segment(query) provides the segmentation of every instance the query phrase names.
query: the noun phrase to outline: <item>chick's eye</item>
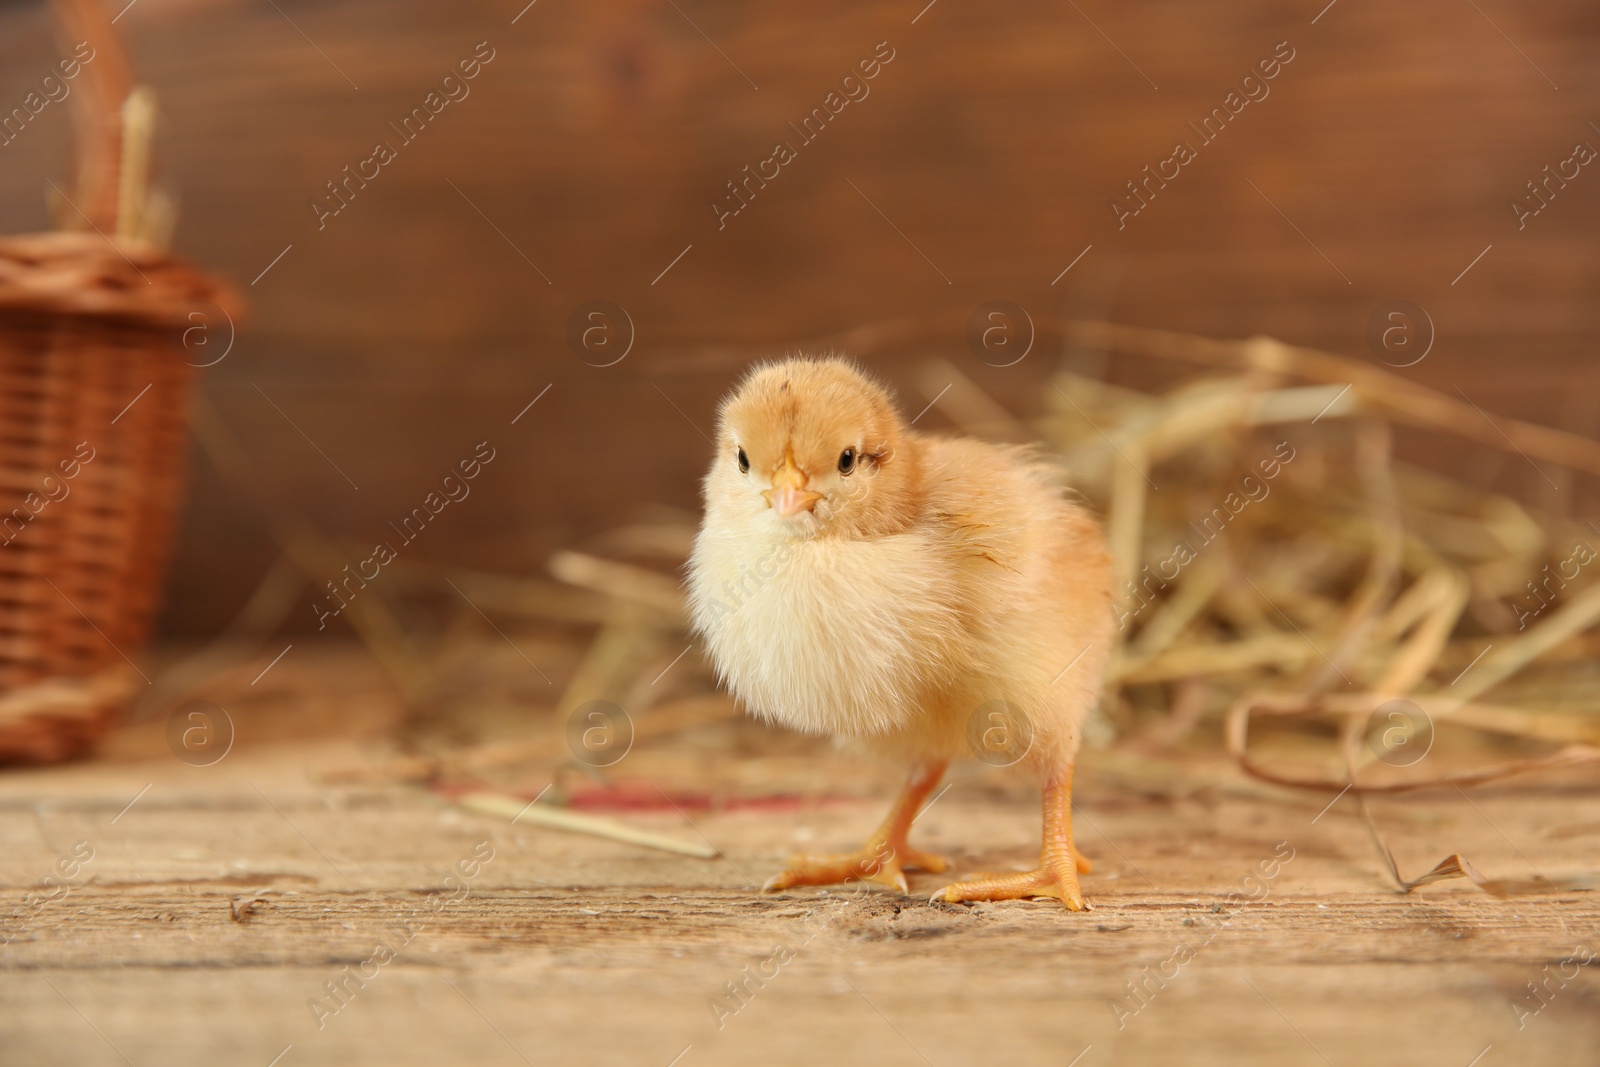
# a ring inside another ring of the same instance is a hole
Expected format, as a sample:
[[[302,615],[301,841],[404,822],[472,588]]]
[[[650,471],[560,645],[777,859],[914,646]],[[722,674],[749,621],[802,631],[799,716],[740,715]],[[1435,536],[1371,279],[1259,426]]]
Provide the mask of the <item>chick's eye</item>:
[[[855,466],[856,458],[856,452],[852,449],[845,449],[839,458],[838,467],[839,472],[843,475],[847,475],[851,473]]]
[[[744,450],[740,447],[737,451],[737,461],[739,468],[742,473],[747,473],[749,470],[749,460]]]

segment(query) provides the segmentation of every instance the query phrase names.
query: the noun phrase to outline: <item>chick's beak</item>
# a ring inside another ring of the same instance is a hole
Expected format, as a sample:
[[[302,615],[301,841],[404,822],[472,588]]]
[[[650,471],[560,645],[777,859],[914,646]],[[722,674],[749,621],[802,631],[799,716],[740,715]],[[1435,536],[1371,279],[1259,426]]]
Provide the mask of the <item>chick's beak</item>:
[[[785,458],[785,465],[774,475],[771,488],[762,493],[771,508],[781,517],[790,517],[802,511],[810,511],[821,498],[821,494],[806,489],[806,476],[794,463],[793,454],[789,453]]]

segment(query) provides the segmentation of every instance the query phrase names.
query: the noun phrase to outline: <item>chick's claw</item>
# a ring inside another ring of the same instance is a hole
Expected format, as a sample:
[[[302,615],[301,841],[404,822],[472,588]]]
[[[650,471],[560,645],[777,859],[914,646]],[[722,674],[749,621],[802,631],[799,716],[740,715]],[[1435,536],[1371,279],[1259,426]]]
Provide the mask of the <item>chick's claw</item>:
[[[764,883],[763,891],[775,891],[797,886],[839,884],[852,881],[872,881],[906,893],[908,889],[905,870],[943,871],[948,864],[942,857],[903,845],[895,846],[886,841],[870,841],[857,852],[822,856],[799,856],[791,858],[791,865]]]

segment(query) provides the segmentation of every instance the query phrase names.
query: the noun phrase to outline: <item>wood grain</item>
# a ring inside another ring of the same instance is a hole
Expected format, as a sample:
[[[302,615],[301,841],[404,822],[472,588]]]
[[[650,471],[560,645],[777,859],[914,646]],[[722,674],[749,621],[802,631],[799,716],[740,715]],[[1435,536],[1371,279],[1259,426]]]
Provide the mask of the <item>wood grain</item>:
[[[1250,784],[1213,754],[1166,752],[1154,777],[1122,753],[1085,753],[1077,795],[1080,845],[1097,863],[1083,883],[1095,910],[1073,915],[1046,901],[961,906],[926,903],[942,876],[914,874],[911,897],[845,887],[762,897],[751,888],[793,851],[853,848],[894,790],[891,772],[745,721],[711,718],[641,742],[611,773],[616,783],[721,796],[722,807],[614,811],[639,827],[714,842],[725,858],[704,861],[472,815],[414,787],[321,785],[331,771],[384,763],[400,712],[371,664],[357,653],[297,651],[252,692],[245,678],[210,694],[235,715],[236,747],[214,767],[186,767],[166,752],[161,721],[121,728],[101,760],[0,778],[0,915],[18,909],[80,840],[94,849],[64,896],[32,911],[0,953],[0,1043],[17,1062],[250,1064],[291,1063],[667,1063],[691,1045],[682,1063],[854,1063],[1067,1062],[1092,1045],[1080,1063],[1468,1063],[1490,1044],[1492,1057],[1555,1064],[1589,1064],[1600,1042],[1593,966],[1577,968],[1533,1016],[1526,987],[1600,939],[1600,900],[1590,891],[1497,900],[1460,881],[1401,895],[1390,888],[1352,805]],[[1574,774],[1373,804],[1403,869],[1415,873],[1458,849],[1491,877],[1592,875],[1599,815],[1588,780]],[[1037,795],[1029,784],[993,768],[963,768],[917,823],[915,843],[950,856],[958,872],[1022,866],[1037,846]],[[537,707],[522,712],[551,742],[506,785],[538,791],[562,761],[560,734]],[[731,803],[765,795],[794,801],[764,810]],[[1473,759],[1444,740],[1430,759]],[[736,1013],[725,985],[750,981]]]

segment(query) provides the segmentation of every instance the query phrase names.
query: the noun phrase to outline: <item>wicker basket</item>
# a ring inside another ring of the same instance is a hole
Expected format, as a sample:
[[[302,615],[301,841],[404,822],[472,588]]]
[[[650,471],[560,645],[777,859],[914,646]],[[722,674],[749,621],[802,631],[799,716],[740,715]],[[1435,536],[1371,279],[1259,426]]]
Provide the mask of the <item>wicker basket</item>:
[[[135,662],[157,604],[187,443],[182,424],[194,357],[182,343],[189,306],[227,307],[228,293],[155,248],[114,247],[97,234],[50,234],[0,241],[0,476],[0,761],[56,761],[84,751],[110,722],[133,688],[147,682]]]
[[[121,130],[102,113],[79,122],[79,152],[95,168],[80,171],[75,210],[112,215],[82,231],[0,239],[0,763],[54,761],[80,754],[109,726],[134,690],[148,683],[136,661],[157,607],[186,457],[185,408],[194,366],[211,361],[199,357],[195,329],[228,331],[239,307],[227,290],[143,239],[108,236],[116,233],[116,182],[103,180],[108,160],[119,159],[118,146],[105,140]],[[82,6],[63,20],[76,32],[93,32],[105,59],[121,59],[108,24],[72,25]]]

